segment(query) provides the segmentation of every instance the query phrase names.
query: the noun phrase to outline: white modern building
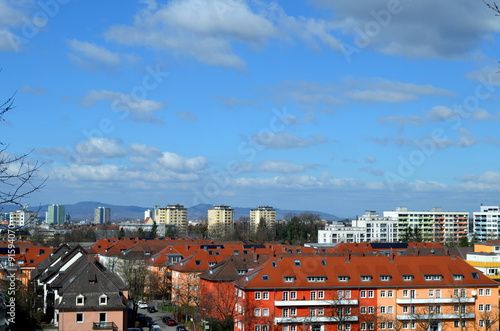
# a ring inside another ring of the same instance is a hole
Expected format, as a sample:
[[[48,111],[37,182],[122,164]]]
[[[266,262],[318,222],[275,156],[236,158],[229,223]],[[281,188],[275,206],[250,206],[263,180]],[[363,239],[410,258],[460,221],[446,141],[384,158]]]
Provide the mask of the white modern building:
[[[111,222],[110,213],[110,208],[104,207],[97,207],[95,210],[95,215],[94,220],[95,224],[108,224]]]
[[[337,224],[329,224],[323,229],[318,230],[318,243],[343,243],[364,242],[366,237],[366,228],[360,227],[353,227]]]
[[[480,212],[473,212],[473,231],[474,235],[478,241],[493,240],[498,240],[499,238],[500,206],[486,206],[480,205]]]
[[[352,226],[365,228],[365,240],[368,242],[398,242],[398,220],[392,217],[388,216],[379,216],[378,212],[372,211],[366,211],[365,214],[360,217],[356,220],[352,220]]]
[[[404,207],[398,207],[393,211],[384,211],[382,216],[398,220],[398,237],[400,238],[404,235],[406,228],[410,227],[414,228],[418,228],[421,232],[424,241],[433,241],[441,243],[459,242],[460,238],[468,235],[469,216],[469,212],[457,211],[443,211],[439,207],[433,208],[429,211],[411,211]]]
[[[48,210],[46,214],[46,222],[47,224],[56,225],[62,225],[65,223],[66,219],[65,208],[63,205],[53,204],[48,206]]]
[[[12,226],[24,226],[29,224],[33,224],[36,222],[38,215],[36,212],[34,212],[23,209],[24,210],[18,210],[15,212],[10,212],[9,220],[9,224]]]

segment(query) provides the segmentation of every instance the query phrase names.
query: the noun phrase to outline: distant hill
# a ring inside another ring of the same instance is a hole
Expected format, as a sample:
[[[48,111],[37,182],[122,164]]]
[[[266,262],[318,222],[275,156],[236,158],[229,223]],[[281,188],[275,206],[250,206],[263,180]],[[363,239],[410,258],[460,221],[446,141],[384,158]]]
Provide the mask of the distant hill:
[[[92,201],[86,201],[73,204],[65,204],[65,213],[70,215],[72,221],[80,221],[94,218],[94,210],[98,207],[106,207],[111,209],[111,218],[113,221],[127,219],[144,219],[144,212],[149,209],[153,210],[155,207],[124,206],[114,205]],[[282,219],[288,214],[300,214],[305,212],[319,215],[322,219],[331,220],[340,220],[336,215],[316,211],[300,210],[294,210],[276,209],[276,215],[277,219]],[[199,204],[188,208],[188,218],[191,220],[206,219],[208,209],[212,208],[212,204]],[[244,216],[249,217],[251,208],[233,207],[235,221]],[[29,209],[33,211],[38,211],[39,217],[44,218],[49,205],[44,205],[40,206],[30,206]],[[20,209],[17,205],[6,205],[2,207],[1,212],[10,212]]]

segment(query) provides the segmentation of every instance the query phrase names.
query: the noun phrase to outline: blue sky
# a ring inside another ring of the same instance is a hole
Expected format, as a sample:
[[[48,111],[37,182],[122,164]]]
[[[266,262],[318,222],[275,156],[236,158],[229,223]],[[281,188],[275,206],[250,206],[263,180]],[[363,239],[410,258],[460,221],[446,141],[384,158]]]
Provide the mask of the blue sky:
[[[64,0],[0,0],[0,85],[4,100],[15,93],[15,110],[6,114],[2,127],[2,142],[8,143],[7,152],[14,155],[31,151],[29,158],[43,163],[39,178],[49,177],[43,189],[23,202],[35,206],[48,203],[69,204],[87,200],[126,205],[150,206],[178,203],[188,206],[203,203],[250,207],[269,205],[283,209],[319,210],[347,218],[371,210],[384,211],[403,205],[413,210],[427,210],[433,207],[461,211],[479,211],[479,204],[499,204],[500,176],[498,149],[500,145],[498,99],[500,87],[498,34],[500,19],[479,0],[408,1],[375,0],[364,3],[336,0],[266,1],[211,0],[130,1]]]

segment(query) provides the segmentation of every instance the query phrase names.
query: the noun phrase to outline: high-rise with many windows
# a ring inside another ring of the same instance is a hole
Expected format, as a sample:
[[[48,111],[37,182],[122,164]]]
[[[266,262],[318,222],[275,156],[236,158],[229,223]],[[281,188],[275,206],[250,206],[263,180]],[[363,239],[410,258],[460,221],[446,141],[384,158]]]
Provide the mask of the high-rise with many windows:
[[[47,224],[56,225],[63,225],[65,222],[66,218],[65,211],[65,207],[61,205],[55,204],[53,204],[48,206],[48,210],[46,216],[46,222]]]
[[[230,206],[222,205],[216,205],[208,211],[208,232],[211,237],[226,238],[233,233],[234,229],[234,210]]]
[[[97,224],[106,224],[110,223],[111,219],[110,218],[110,208],[104,207],[99,207],[95,209],[95,215],[94,222]]]
[[[250,229],[252,233],[256,233],[261,220],[265,225],[268,230],[274,229],[276,220],[276,211],[273,207],[267,206],[260,206],[256,209],[252,209],[250,212]]]
[[[473,223],[474,235],[478,241],[493,240],[498,240],[499,238],[500,206],[486,206],[480,205],[480,212],[473,212]]]
[[[154,221],[158,224],[164,224],[174,226],[178,236],[187,236],[187,209],[183,205],[177,204],[171,204],[164,208],[160,208],[159,206],[155,206],[154,215]]]

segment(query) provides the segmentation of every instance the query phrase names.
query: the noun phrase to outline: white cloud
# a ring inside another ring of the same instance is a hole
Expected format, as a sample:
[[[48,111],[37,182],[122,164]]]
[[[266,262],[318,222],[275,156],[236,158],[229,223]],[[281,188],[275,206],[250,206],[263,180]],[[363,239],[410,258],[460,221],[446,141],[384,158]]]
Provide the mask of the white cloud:
[[[365,102],[388,102],[392,103],[401,102],[413,101],[424,95],[444,95],[446,96],[454,94],[451,91],[435,87],[431,85],[423,85],[411,83],[407,83],[378,78],[368,79],[358,79],[348,78],[344,81],[351,90],[345,93],[346,96],[354,100]]]
[[[84,141],[80,142],[75,145],[75,152],[80,155],[84,157],[99,157],[112,158],[121,157],[126,155],[126,150],[121,147],[122,141],[118,139],[103,138],[92,137],[88,141]]]
[[[32,87],[27,85],[23,85],[19,90],[26,93],[36,95],[43,95],[48,93],[48,90],[44,88],[40,87]]]
[[[132,112],[135,116],[135,120],[150,120],[154,112],[165,108],[166,107],[165,103],[157,101],[145,99],[138,99],[131,95],[124,94],[124,93],[105,90],[92,90],[80,100],[80,104],[86,107],[89,107],[101,101],[109,101],[111,107]],[[125,117],[126,113],[120,116]]]
[[[73,58],[80,62],[84,59],[98,62],[107,66],[111,66],[113,67],[119,65],[121,61],[119,55],[93,43],[86,42],[73,39],[68,41],[68,43],[71,50],[75,53]]]
[[[286,160],[268,160],[261,163],[259,167],[259,171],[265,172],[276,173],[298,173],[306,171],[308,169],[313,168],[313,166],[308,164],[296,164]]]
[[[466,56],[473,48],[489,36],[491,32],[500,30],[500,23],[493,13],[487,9],[482,1],[456,0],[445,0],[438,2],[432,0],[410,1],[397,1],[375,0],[360,6],[355,2],[339,0],[313,0],[317,4],[332,10],[332,21],[340,27],[343,34],[350,37],[345,44],[355,47],[359,50],[368,47],[389,55],[401,55],[409,57],[438,58],[457,58]]]
[[[167,169],[183,172],[188,172],[204,170],[207,166],[207,158],[200,156],[192,158],[186,158],[177,154],[169,152],[164,152],[162,156],[158,159],[158,163]]]
[[[308,139],[297,136],[290,133],[264,133],[250,137],[250,140],[259,145],[262,145],[270,149],[284,149],[299,148],[306,147],[326,142],[327,138],[321,136],[317,136],[311,137],[313,139]]]
[[[193,0],[173,0],[163,5],[154,2],[136,14],[133,25],[129,26],[121,25],[111,27],[105,34],[107,39],[124,44],[145,46],[158,50],[164,50],[179,55],[187,55],[207,64],[240,68],[244,66],[244,61],[234,52],[232,43],[239,42],[254,45],[260,45],[270,38],[278,34],[272,22],[262,15],[254,13],[246,1],[232,0],[215,0],[211,1]]]

